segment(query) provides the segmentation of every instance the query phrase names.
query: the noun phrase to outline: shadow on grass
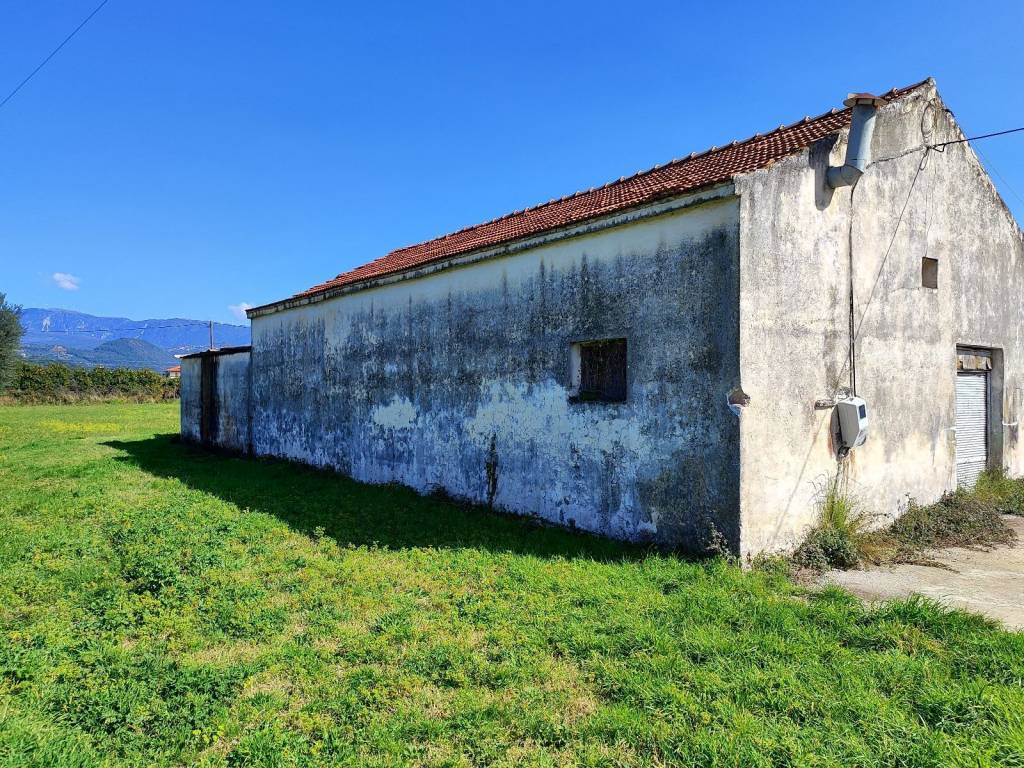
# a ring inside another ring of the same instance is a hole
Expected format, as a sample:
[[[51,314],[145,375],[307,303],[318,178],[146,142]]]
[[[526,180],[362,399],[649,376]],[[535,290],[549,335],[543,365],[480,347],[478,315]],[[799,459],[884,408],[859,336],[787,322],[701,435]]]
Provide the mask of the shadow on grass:
[[[153,475],[177,479],[189,486],[245,509],[274,515],[297,531],[311,535],[318,527],[340,544],[375,545],[396,549],[418,547],[451,548],[477,548],[495,552],[505,551],[542,557],[578,557],[609,561],[642,559],[649,549],[544,525],[530,519],[494,513],[486,508],[424,496],[399,485],[366,485],[336,473],[282,460],[248,458],[205,451],[181,442],[177,434],[168,433],[137,441],[109,441],[102,444],[126,453],[117,458]]]

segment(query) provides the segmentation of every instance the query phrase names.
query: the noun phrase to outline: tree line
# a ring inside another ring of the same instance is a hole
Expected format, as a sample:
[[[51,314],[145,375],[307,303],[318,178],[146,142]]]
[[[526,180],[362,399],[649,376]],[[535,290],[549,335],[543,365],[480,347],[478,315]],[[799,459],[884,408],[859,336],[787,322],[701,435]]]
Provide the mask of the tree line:
[[[68,402],[107,400],[155,401],[173,399],[179,396],[179,380],[167,378],[152,370],[120,368],[80,368],[58,363],[34,364],[21,359],[18,351],[23,330],[20,321],[21,308],[8,302],[5,295],[0,292],[0,400],[28,403]]]

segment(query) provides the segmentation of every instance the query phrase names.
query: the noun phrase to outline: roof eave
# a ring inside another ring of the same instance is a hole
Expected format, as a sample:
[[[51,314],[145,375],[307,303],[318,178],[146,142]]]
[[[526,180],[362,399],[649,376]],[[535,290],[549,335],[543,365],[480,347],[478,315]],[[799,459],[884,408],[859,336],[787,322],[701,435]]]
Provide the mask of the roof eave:
[[[637,221],[678,211],[730,196],[735,189],[731,179],[699,188],[668,194],[633,207],[563,226],[553,228],[504,242],[410,266],[405,269],[318,291],[301,294],[245,310],[250,320],[280,311],[309,305],[352,293],[500,257],[561,240],[579,236]]]

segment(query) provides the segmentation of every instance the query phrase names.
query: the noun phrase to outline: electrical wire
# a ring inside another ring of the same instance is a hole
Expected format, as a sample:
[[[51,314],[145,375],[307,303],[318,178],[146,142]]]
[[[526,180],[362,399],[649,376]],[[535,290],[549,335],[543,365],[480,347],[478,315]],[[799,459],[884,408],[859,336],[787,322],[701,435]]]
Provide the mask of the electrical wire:
[[[854,201],[859,179],[854,181],[851,190],[849,204],[850,209],[848,231],[848,336],[849,340],[848,359],[848,364],[850,376],[850,391],[853,396],[857,396],[856,345],[855,316],[854,242],[853,234],[854,230],[856,209]]]
[[[855,343],[862,327],[868,310],[872,302],[884,268],[891,253],[901,225],[920,175],[926,166],[929,152],[933,147],[926,147],[923,155],[911,183],[888,245],[877,272],[871,290],[863,308],[860,319],[853,333],[853,343]]]
[[[978,147],[973,147],[974,150],[982,164],[993,174],[998,177],[1008,191],[1024,205],[1024,199],[1004,176],[1000,172],[998,168],[992,162]],[[1002,135],[1005,133],[1014,133],[1022,129],[1011,129],[1010,131],[1002,132],[994,135]]]
[[[0,108],[7,104],[62,48],[106,5],[109,0],[103,0],[99,4],[56,48],[27,76],[0,102]]]
[[[979,157],[984,165],[990,170],[1002,181],[1005,188],[1024,205],[1024,199],[1009,182],[999,171],[987,156],[982,153],[980,149],[975,148],[975,152]]]
[[[1009,181],[999,170],[989,158],[983,153],[979,147],[973,147],[974,150],[979,160],[988,171],[998,177],[1007,190],[1024,205],[1024,199]],[[1004,133],[1011,133],[1019,131],[1021,129],[1012,129],[1005,132],[999,132],[998,136]]]
[[[872,165],[900,158],[923,149],[923,155],[911,183],[888,245],[878,269],[868,297],[863,306],[859,322],[854,323],[852,236],[853,196],[856,189],[856,184],[851,192],[850,267],[850,277],[849,348],[847,365],[850,375],[851,392],[856,395],[856,343],[885,266],[892,250],[918,180],[927,163],[929,153],[933,150],[942,154],[947,146],[972,142],[989,138],[1024,132],[1024,127],[1016,128],[949,141],[923,145],[892,156],[873,161]],[[992,168],[1014,195],[1021,198],[996,169]]]
[[[929,148],[942,152],[946,146],[963,143],[967,143],[983,139],[1005,135],[1024,131],[1024,127],[1015,128],[981,135],[943,142],[929,145]]]
[[[851,191],[850,227],[848,231],[849,243],[849,294],[848,331],[849,347],[846,361],[840,373],[840,379],[844,374],[850,373],[850,393],[856,395],[856,342],[873,299],[884,267],[889,257],[919,177],[925,166],[931,146],[925,145],[913,151],[919,151],[923,149],[924,153],[913,178],[889,243],[878,269],[868,297],[863,307],[859,322],[855,322],[855,311],[853,270],[854,266],[853,255],[853,218],[856,210],[853,204],[853,195],[856,190],[856,183]],[[834,399],[842,387],[837,386],[833,394]],[[897,159],[894,157],[883,160]]]
[[[57,331],[47,331],[44,333],[63,334],[84,334],[111,333],[123,331],[153,331],[164,328],[208,328],[210,324],[196,321],[192,323],[180,323],[175,325],[165,326],[124,326],[120,328],[96,328],[68,329]],[[218,326],[224,327],[224,323],[213,323],[215,328]]]

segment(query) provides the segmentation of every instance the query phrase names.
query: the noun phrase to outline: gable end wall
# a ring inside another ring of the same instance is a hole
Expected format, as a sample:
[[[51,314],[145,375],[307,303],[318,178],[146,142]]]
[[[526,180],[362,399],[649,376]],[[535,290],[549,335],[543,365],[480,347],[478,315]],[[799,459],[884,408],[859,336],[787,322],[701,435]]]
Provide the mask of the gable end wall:
[[[1021,299],[1024,294],[1024,257],[1020,232],[967,143],[930,153],[915,186],[888,259],[884,257],[923,153],[922,146],[963,137],[932,86],[881,109],[873,144],[874,163],[863,176],[854,192],[852,225],[858,392],[870,405],[871,431],[867,444],[854,451],[845,469],[851,494],[879,526],[905,510],[910,497],[928,503],[955,486],[955,356],[958,343],[1002,349],[1005,371],[1002,400],[995,405],[1002,429],[1003,454],[992,459],[1018,474],[1024,471],[1024,456],[1017,436],[1024,381]],[[840,164],[845,151],[845,138],[824,141],[802,154],[735,180],[741,200],[740,363],[742,386],[751,399],[741,422],[741,536],[743,553],[793,548],[817,519],[816,499],[824,483],[838,472],[831,432],[831,410],[814,408],[816,400],[830,397],[848,385],[848,319],[851,210],[850,188],[826,193],[823,175],[828,164]],[[938,259],[939,289],[921,287],[921,258]]]

